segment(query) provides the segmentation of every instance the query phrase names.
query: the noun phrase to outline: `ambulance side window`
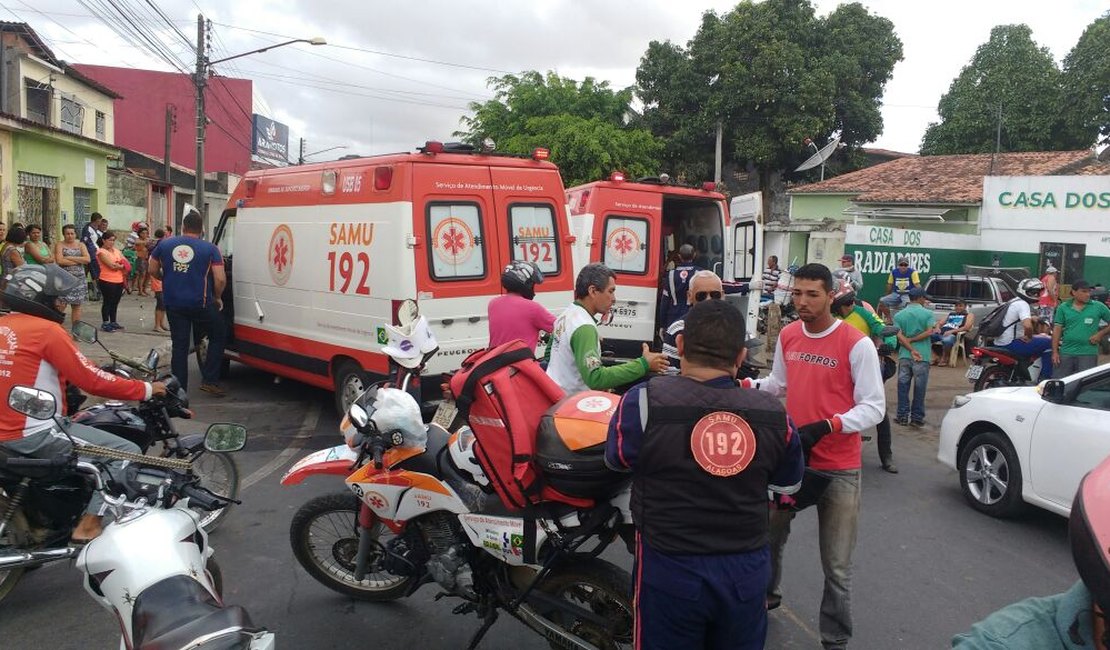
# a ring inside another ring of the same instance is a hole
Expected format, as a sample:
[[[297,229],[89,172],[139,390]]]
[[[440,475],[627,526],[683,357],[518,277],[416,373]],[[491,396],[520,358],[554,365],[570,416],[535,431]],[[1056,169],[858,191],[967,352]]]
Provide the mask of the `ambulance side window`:
[[[648,222],[643,219],[619,216],[608,216],[605,221],[603,262],[615,272],[641,275],[647,273],[648,261],[648,237],[649,233]]]
[[[526,261],[535,263],[545,275],[557,275],[560,268],[559,252],[557,242],[558,235],[553,208],[547,204],[514,204],[509,207],[509,221],[511,246],[510,257],[512,261]]]
[[[219,237],[217,245],[223,257],[227,258],[233,255],[234,248],[235,214],[227,216],[222,225],[222,230],[218,233]]]
[[[428,203],[427,212],[427,226],[431,274],[434,280],[448,280],[481,278],[486,275],[485,253],[481,214],[477,203]]]

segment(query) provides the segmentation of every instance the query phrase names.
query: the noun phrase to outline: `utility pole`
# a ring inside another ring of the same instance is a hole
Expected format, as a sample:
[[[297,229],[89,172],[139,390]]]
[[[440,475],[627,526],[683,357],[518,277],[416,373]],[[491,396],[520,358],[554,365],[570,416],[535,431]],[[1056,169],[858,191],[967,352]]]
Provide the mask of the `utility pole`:
[[[305,146],[306,142],[303,137],[299,139],[299,150],[298,165],[303,165],[305,162]]]
[[[722,180],[722,152],[723,130],[723,120],[719,119],[717,123],[715,157],[715,172],[714,179],[715,183],[720,184]]]
[[[201,215],[205,223],[205,233],[207,233],[207,213],[205,209],[204,164],[206,130],[205,89],[207,82],[206,25],[203,15],[198,14],[197,25],[197,48],[196,69],[194,79],[196,102],[196,146],[195,191],[194,200],[196,208]]]
[[[171,147],[172,133],[176,131],[176,107],[172,104],[167,104],[165,113],[164,170],[163,178],[168,184],[171,180]]]

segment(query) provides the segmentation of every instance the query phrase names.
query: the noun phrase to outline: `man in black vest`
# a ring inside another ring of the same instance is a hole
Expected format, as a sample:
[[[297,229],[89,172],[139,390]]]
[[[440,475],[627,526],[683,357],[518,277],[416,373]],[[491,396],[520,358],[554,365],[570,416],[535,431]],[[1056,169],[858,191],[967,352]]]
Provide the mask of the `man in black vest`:
[[[633,473],[632,512],[637,531],[635,648],[763,649],[767,630],[767,616],[763,595],[771,579],[767,492],[793,493],[801,482],[804,466],[802,447],[781,403],[771,396],[737,386],[734,377],[746,354],[744,318],[735,307],[723,300],[707,300],[693,305],[685,316],[685,328],[675,341],[682,361],[681,376],[658,376],[627,391],[608,428],[606,462],[612,469]]]

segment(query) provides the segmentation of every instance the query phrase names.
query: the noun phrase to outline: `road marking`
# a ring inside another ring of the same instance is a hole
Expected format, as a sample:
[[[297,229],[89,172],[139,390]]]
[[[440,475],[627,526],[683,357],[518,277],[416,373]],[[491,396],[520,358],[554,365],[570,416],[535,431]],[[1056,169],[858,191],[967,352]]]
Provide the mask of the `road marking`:
[[[790,609],[786,605],[781,605],[779,611],[794,623],[799,628],[811,638],[815,641],[820,642],[820,637],[818,633],[812,629]]]
[[[241,484],[241,491],[262,480],[284,465],[290,457],[303,448],[305,441],[311,437],[317,426],[321,410],[318,402],[311,402],[301,426],[287,447],[271,461],[248,476]]]

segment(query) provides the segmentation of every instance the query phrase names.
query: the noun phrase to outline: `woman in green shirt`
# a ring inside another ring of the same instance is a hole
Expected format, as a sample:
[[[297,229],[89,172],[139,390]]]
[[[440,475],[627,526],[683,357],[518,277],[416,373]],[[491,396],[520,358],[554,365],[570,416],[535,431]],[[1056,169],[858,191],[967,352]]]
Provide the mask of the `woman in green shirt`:
[[[28,225],[26,230],[28,239],[24,246],[24,258],[27,264],[38,264],[42,265],[54,263],[55,260],[50,248],[42,239],[43,232],[41,226],[36,224]]]

